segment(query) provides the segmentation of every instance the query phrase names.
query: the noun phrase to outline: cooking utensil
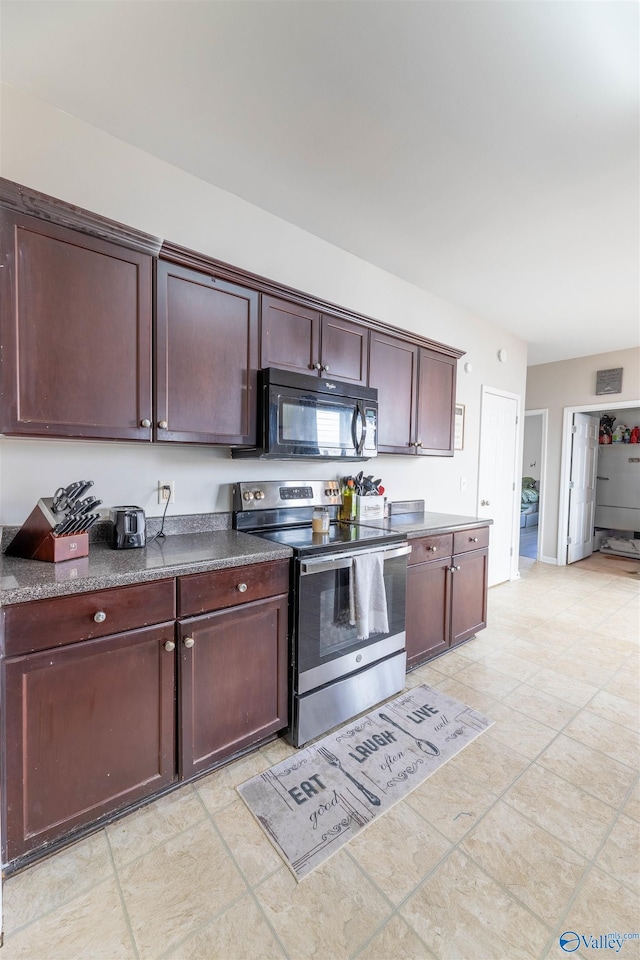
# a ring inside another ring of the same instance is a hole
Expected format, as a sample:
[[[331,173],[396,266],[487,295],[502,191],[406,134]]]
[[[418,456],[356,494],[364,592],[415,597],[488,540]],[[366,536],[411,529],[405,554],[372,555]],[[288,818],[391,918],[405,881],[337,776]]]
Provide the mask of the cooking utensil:
[[[333,754],[325,747],[319,747],[318,752],[329,765],[341,770],[344,775],[361,791],[371,804],[376,806],[380,806],[381,802],[379,798],[351,775],[342,765],[340,759]]]
[[[61,487],[57,489],[54,495],[52,504],[54,512],[60,512],[63,510],[68,510],[76,500],[80,497],[93,485],[93,481],[77,481],[65,487]]]
[[[71,528],[73,524],[73,518],[67,516],[61,522],[57,524],[53,531],[56,536],[62,535],[70,532]]]
[[[404,733],[411,737],[422,752],[435,756],[441,755],[438,747],[429,741],[418,738],[404,728],[386,714],[379,712],[379,716],[382,720],[391,724]]]
[[[85,522],[84,531],[88,531],[100,518],[100,514],[96,513],[89,516],[85,518]]]
[[[102,500],[96,498],[92,496],[90,496],[85,499],[74,502],[71,507],[71,515],[78,517],[88,514],[94,511],[96,507],[102,504]]]
[[[78,486],[74,489],[69,498],[70,507],[71,506],[75,505],[87,492],[93,485],[94,481],[80,481]]]

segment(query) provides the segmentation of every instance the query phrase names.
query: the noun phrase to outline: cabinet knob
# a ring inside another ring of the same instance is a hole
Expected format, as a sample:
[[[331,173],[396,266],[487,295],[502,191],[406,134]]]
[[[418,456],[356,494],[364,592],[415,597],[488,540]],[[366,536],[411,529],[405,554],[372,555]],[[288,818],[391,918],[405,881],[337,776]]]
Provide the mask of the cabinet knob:
[[[423,445],[421,441],[417,441],[415,444],[416,447],[418,448],[422,448]]]
[[[488,506],[490,505],[490,501],[486,500],[482,499],[484,500],[481,500],[481,506]]]
[[[103,623],[107,618],[107,614],[103,611],[99,611],[95,613],[93,618],[96,623]]]
[[[245,583],[241,583],[237,584],[237,590],[242,593],[246,592],[247,590],[247,584]]]
[[[195,639],[192,637],[188,637],[184,638],[183,643],[186,648],[191,648],[193,647],[195,643]]]
[[[471,537],[469,538],[470,542],[478,543],[478,537]]]
[[[314,369],[319,371],[322,370],[322,365],[318,362],[314,362],[316,363],[311,364],[311,369]]]
[[[159,421],[158,422],[158,427],[161,429],[167,429],[169,423],[165,420],[161,420]]]
[[[151,426],[151,420],[147,418],[143,418],[140,423],[141,427],[146,428],[152,427]]]
[[[436,552],[438,548],[437,547],[436,545],[432,545],[429,549],[432,551],[430,552]]]
[[[329,365],[323,365],[321,369],[325,372],[329,372],[330,370],[330,369]]]
[[[164,644],[164,649],[168,652],[172,652],[175,648],[175,642],[172,640],[167,640]]]

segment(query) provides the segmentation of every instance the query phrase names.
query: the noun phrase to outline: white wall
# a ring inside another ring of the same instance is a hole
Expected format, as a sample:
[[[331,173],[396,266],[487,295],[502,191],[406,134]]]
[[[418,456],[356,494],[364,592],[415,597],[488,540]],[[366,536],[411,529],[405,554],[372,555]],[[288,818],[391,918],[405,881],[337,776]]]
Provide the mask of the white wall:
[[[0,175],[9,179],[348,308],[467,351],[459,364],[457,401],[466,405],[465,448],[452,458],[382,457],[365,471],[382,477],[391,499],[423,497],[430,509],[474,515],[476,510],[480,392],[483,384],[524,396],[526,373],[526,344],[518,338],[270,214],[16,90],[3,85],[0,116]],[[240,479],[292,477],[338,477],[338,464],[265,464],[231,460],[228,448],[209,449],[187,445],[115,444],[3,438],[0,442],[3,474],[0,498],[0,523],[22,523],[38,497],[51,494],[56,486],[81,478],[95,480],[95,492],[109,505],[126,502],[139,504],[153,516],[161,512],[155,493],[158,479],[176,480],[176,503],[172,513],[195,513],[229,509],[229,484]],[[497,362],[499,348],[508,350],[508,363]],[[462,369],[464,362],[471,361],[474,370],[468,375]],[[460,477],[466,478],[466,490],[460,493]]]
[[[526,409],[548,409],[548,445],[547,449],[544,518],[542,537],[542,557],[551,560],[557,559],[557,552],[564,411],[566,407],[585,407],[597,413],[599,409],[609,412],[616,404],[637,402],[640,398],[640,348],[624,350],[529,367],[526,392]],[[596,396],[596,371],[623,367],[622,393],[612,396]]]

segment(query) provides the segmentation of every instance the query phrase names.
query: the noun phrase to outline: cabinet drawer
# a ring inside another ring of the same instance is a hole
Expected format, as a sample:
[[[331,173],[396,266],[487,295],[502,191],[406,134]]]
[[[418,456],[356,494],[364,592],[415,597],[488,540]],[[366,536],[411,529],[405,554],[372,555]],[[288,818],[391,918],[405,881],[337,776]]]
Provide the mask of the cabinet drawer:
[[[288,593],[289,587],[289,561],[279,560],[228,568],[211,572],[180,577],[178,581],[178,616],[185,617],[233,606],[243,603]]]
[[[454,538],[453,553],[456,554],[485,547],[489,545],[489,526],[467,530],[459,531],[454,532]]]
[[[451,556],[453,549],[453,535],[449,533],[409,540],[412,550],[408,560],[409,565]]]
[[[175,580],[168,579],[68,596],[23,603],[5,607],[5,655],[10,656],[51,648],[175,619]]]

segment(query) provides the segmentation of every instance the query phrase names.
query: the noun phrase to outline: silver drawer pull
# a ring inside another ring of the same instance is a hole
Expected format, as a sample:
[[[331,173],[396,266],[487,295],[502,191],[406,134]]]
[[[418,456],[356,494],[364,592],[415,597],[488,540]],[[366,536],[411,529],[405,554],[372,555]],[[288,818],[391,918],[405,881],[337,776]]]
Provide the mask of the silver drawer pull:
[[[167,640],[164,644],[164,649],[168,652],[172,652],[175,648],[175,642],[172,640]]]
[[[192,637],[188,637],[184,638],[183,643],[186,648],[191,648],[193,647],[195,643],[195,639]]]
[[[436,552],[437,550],[438,549],[436,545],[432,545],[429,549],[433,552]]]
[[[168,422],[165,420],[162,420],[158,421],[158,428],[163,429],[167,429],[168,427]]]
[[[107,618],[107,614],[103,611],[99,611],[95,613],[93,618],[96,623],[103,623]]]
[[[470,542],[478,543],[478,537],[471,537],[469,538]]]
[[[245,583],[239,583],[236,588],[239,592],[243,593],[247,591],[247,584]]]
[[[143,428],[147,428],[151,427],[151,420],[147,418],[145,418],[141,420],[141,424],[140,424]]]

